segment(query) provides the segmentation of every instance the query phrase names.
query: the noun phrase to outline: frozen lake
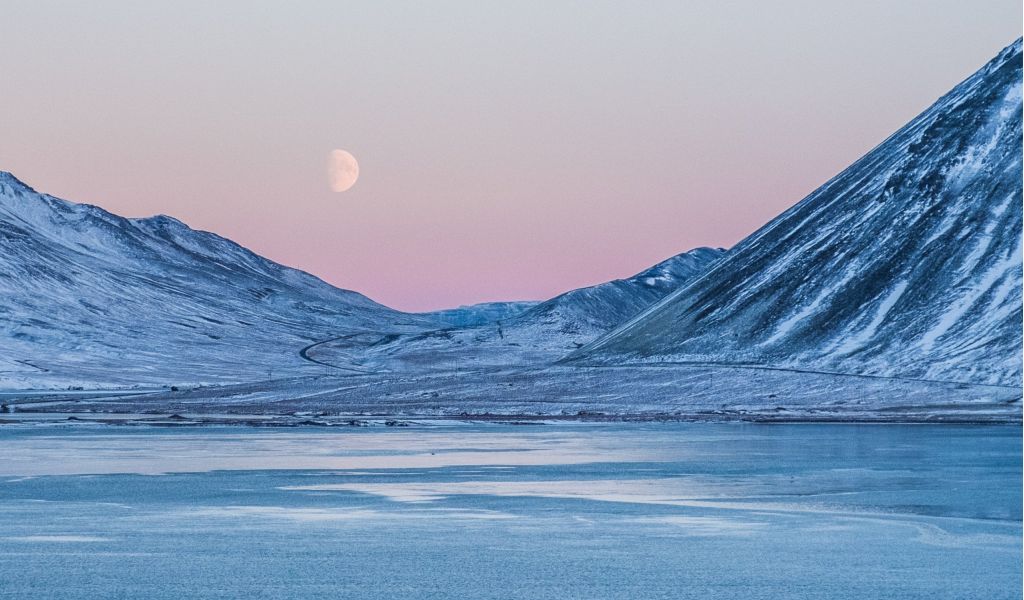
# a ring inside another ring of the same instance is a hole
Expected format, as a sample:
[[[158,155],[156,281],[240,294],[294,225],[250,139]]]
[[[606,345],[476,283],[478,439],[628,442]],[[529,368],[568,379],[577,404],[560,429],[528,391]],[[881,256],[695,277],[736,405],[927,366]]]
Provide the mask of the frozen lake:
[[[929,598],[1021,598],[1021,436],[1019,426],[661,424],[458,425],[430,427],[263,430],[237,427],[176,429],[36,424],[0,427],[0,598],[603,598]]]

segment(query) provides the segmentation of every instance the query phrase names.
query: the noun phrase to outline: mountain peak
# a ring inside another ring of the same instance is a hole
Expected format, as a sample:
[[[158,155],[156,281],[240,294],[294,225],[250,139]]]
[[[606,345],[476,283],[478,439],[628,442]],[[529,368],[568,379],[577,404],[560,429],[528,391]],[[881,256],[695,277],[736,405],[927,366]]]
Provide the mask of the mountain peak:
[[[17,193],[37,193],[34,189],[19,179],[11,172],[0,170],[0,191],[6,191],[9,189]]]
[[[176,218],[163,214],[160,214],[149,217],[129,219],[134,223],[142,225],[148,225],[161,228],[188,229],[192,229],[187,224]]]
[[[1002,50],[996,58],[995,61],[1004,61],[1016,56],[1022,55],[1022,46],[1024,46],[1024,37],[1018,37],[1015,41]]]

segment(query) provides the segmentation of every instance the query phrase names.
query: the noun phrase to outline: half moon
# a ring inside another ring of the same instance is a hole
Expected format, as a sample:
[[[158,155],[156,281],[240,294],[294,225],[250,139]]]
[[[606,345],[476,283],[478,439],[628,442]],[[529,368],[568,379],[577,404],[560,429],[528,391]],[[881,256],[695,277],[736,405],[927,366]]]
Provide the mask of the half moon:
[[[344,192],[351,188],[357,180],[359,175],[359,168],[358,163],[353,155],[345,150],[336,149],[331,152],[328,167],[328,177],[331,190],[335,192]]]

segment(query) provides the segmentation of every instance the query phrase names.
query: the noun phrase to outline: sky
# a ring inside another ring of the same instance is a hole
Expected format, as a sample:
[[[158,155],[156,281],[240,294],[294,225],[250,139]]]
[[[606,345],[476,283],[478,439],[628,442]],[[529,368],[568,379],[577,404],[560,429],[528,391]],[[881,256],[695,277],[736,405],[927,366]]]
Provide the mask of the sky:
[[[196,228],[219,233],[267,257],[399,309],[421,311],[486,301],[547,298],[571,289],[630,275],[696,246],[732,246],[849,165],[1021,35],[1020,0],[844,1],[496,1],[114,2],[5,1],[0,27],[0,165],[40,191],[133,217],[169,214]],[[348,150],[359,162],[359,179],[347,192],[332,192],[326,168],[333,149]]]

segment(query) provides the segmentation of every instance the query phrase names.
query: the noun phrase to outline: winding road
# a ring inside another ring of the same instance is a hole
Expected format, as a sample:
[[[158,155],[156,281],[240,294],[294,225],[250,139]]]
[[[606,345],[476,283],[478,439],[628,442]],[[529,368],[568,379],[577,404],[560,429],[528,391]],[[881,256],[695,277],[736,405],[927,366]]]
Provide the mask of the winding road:
[[[299,352],[300,357],[307,361],[324,366],[332,368],[360,374],[371,374],[377,372],[368,369],[352,366],[343,366],[326,362],[310,356],[310,351],[319,346],[330,343],[350,340],[359,336],[372,335],[381,335],[374,332],[359,332],[357,333],[337,336],[315,342],[304,347]]]

